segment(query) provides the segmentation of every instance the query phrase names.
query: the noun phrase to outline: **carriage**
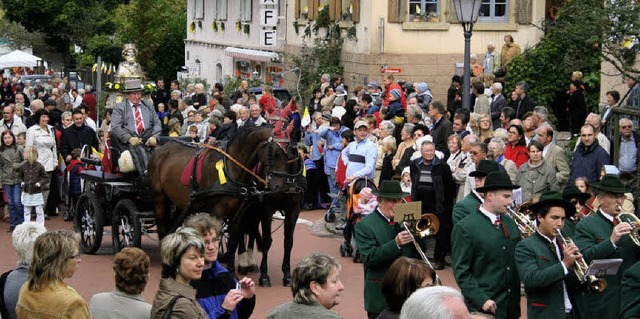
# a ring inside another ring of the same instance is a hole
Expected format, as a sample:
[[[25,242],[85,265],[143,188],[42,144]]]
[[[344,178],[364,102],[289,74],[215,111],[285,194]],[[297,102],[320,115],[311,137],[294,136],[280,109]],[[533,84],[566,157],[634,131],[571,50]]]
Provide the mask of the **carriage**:
[[[74,203],[73,216],[75,230],[80,234],[80,248],[82,253],[89,254],[94,254],[100,249],[104,235],[111,235],[114,249],[116,253],[126,247],[140,247],[142,236],[153,232],[155,221],[153,209],[153,194],[139,176],[125,175],[109,173],[104,162],[87,156],[80,159],[86,165],[103,168],[99,170],[84,170],[80,173],[84,190]],[[111,232],[105,232],[104,227],[111,226]],[[107,155],[111,151],[107,148]],[[87,155],[87,152],[83,150],[83,154]]]

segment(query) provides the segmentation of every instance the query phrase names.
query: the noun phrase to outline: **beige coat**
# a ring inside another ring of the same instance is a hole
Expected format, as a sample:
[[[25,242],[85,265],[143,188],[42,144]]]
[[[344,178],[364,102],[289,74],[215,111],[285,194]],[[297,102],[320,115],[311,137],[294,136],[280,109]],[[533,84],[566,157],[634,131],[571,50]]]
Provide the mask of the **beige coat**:
[[[202,308],[196,299],[196,291],[190,286],[182,284],[171,278],[162,278],[157,292],[154,299],[151,311],[151,319],[162,318],[167,310],[169,304],[175,295],[181,295],[186,298],[178,298],[172,310],[172,314],[171,318],[198,319],[206,319],[207,315]]]
[[[74,289],[66,285],[64,282],[60,281],[39,291],[31,291],[27,289],[29,283],[25,283],[20,290],[18,302],[16,309],[17,317],[23,319],[45,319],[50,318],[87,319],[91,318],[89,312],[86,302]]]
[[[546,154],[544,158],[545,163],[553,168],[556,172],[556,180],[561,188],[562,187],[566,186],[570,173],[569,161],[563,148],[555,144],[552,144]]]

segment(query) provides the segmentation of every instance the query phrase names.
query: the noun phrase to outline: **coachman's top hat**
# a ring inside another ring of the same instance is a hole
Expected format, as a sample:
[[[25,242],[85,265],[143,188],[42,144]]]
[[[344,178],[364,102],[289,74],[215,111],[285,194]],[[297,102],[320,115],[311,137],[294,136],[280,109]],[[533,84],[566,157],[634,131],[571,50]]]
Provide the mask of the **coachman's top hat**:
[[[142,83],[140,79],[131,79],[125,81],[125,86],[123,92],[126,93],[141,92],[142,90]]]
[[[570,217],[576,214],[576,206],[564,199],[560,192],[556,191],[548,191],[543,193],[542,193],[538,202],[530,206],[530,210],[537,214],[541,209],[549,207],[560,207],[564,208],[566,217]]]
[[[411,194],[403,192],[401,187],[399,181],[395,180],[388,180],[383,182],[378,190],[372,190],[372,194],[376,195],[378,198],[401,199]]]
[[[606,174],[601,180],[600,182],[592,183],[592,187],[602,192],[606,192],[616,194],[623,194],[629,192],[629,191],[622,182],[619,176],[611,174]]]
[[[497,190],[511,190],[516,189],[521,187],[512,183],[508,175],[505,171],[496,171],[488,173],[484,186],[476,189],[476,191],[480,193]]]

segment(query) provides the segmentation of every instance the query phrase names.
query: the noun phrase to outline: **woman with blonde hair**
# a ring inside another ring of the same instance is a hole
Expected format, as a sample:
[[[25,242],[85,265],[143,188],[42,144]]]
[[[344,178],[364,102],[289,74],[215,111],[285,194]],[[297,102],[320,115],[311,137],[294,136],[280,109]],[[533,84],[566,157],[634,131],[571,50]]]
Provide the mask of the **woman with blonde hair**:
[[[480,141],[486,144],[488,144],[491,139],[493,138],[494,134],[491,117],[490,115],[483,115],[480,117],[479,126],[479,130],[478,137]]]
[[[190,285],[191,281],[200,279],[204,268],[205,243],[200,235],[195,229],[182,227],[175,232],[166,236],[161,243],[162,271],[159,287],[154,299],[151,314],[151,318],[162,318],[170,313],[170,318],[199,319],[208,318],[206,314],[196,299],[196,290]]]
[[[75,290],[66,284],[64,280],[72,277],[81,261],[79,251],[77,235],[67,230],[57,230],[46,232],[38,237],[35,242],[27,281],[20,291],[16,312],[18,318],[25,319],[58,318],[81,319],[90,317],[86,302]]]

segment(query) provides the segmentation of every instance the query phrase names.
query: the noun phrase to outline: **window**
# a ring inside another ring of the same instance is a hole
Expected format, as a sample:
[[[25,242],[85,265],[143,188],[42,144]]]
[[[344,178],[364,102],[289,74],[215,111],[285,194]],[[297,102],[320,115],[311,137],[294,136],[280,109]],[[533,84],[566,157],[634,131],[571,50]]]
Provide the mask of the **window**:
[[[351,21],[353,17],[354,13],[354,0],[342,0],[341,16],[341,20],[344,21]]]
[[[214,0],[215,4],[215,8],[214,19],[219,20],[226,20],[227,18],[227,1],[229,0]]]
[[[508,20],[508,0],[483,0],[480,10],[479,17],[479,21],[484,22],[504,22]]]
[[[240,0],[240,20],[243,22],[250,22],[252,19],[252,0]]]
[[[429,18],[438,18],[440,15],[440,0],[409,0],[409,11],[410,17],[414,18],[422,18],[423,21],[429,21]]]
[[[299,11],[296,13],[298,13],[298,17],[302,19],[309,19],[310,5],[309,0],[298,0],[298,5]]]
[[[196,19],[204,19],[204,0],[194,0],[194,11],[193,18]]]

